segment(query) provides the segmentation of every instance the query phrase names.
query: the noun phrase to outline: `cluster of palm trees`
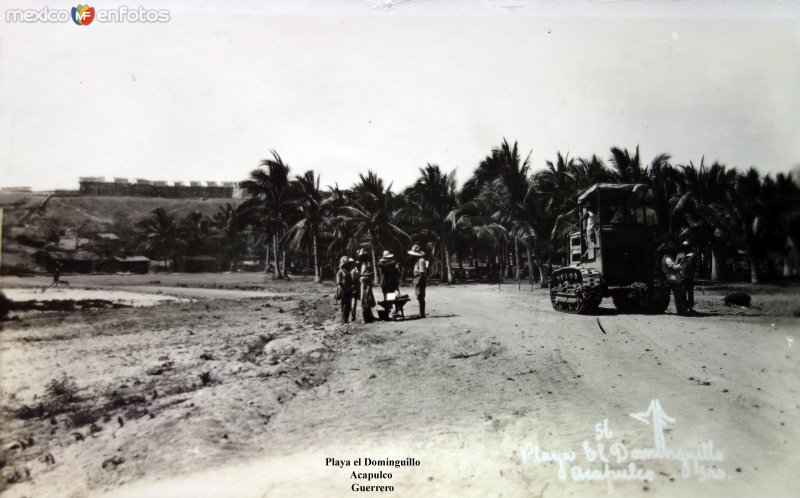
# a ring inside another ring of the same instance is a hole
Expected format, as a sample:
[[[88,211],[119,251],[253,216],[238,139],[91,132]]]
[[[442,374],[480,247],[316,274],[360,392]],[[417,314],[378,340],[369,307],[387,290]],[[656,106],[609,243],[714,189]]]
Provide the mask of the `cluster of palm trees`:
[[[798,270],[797,245],[800,241],[800,187],[790,174],[760,175],[754,168],[743,173],[716,162],[708,166],[702,158],[698,164],[672,165],[670,155],[660,154],[647,164],[641,160],[638,147],[633,151],[612,147],[607,162],[599,157],[573,158],[560,152],[540,170],[534,172],[529,156],[523,157],[517,144],[504,140],[483,159],[460,189],[454,171],[446,172],[433,163],[420,168],[414,184],[398,192],[370,170],[350,188],[321,187],[319,176],[312,169],[292,178],[290,167],[274,150],[242,185],[251,196],[237,206],[228,204],[212,218],[191,215],[179,223],[158,211],[139,225],[152,252],[192,250],[216,254],[232,268],[244,258],[260,259],[276,278],[287,278],[287,261],[306,260],[318,281],[335,267],[338,257],[365,247],[376,261],[378,252],[385,249],[402,256],[413,242],[426,247],[434,266],[432,272],[448,283],[464,275],[465,262],[478,275],[545,280],[548,267],[565,259],[567,233],[575,229],[578,218],[576,200],[580,192],[597,182],[644,183],[651,189],[647,201],[658,217],[658,237],[663,241],[691,240],[704,256],[706,277],[716,279],[731,275],[737,264],[748,266],[753,283],[765,276],[795,276]]]
[[[698,248],[707,264],[705,276],[713,280],[721,279],[743,264],[748,267],[751,281],[756,284],[765,276],[796,276],[798,271],[797,251],[800,240],[800,187],[791,174],[761,175],[753,167],[742,173],[717,162],[707,166],[703,157],[697,165],[692,161],[684,165],[672,165],[668,154],[660,154],[647,164],[642,163],[638,146],[632,154],[626,149],[612,147],[610,151],[610,168],[595,156],[589,159],[571,159],[558,154],[556,163],[548,162],[546,170],[534,176],[537,189],[556,204],[567,195],[574,199],[574,194],[594,182],[644,183],[650,188],[649,205],[657,214],[661,241],[687,240]],[[555,231],[563,233],[562,220],[557,220]],[[554,209],[565,213],[566,205]]]
[[[153,259],[167,262],[173,270],[181,270],[185,268],[185,259],[197,256],[210,256],[220,263],[219,268],[234,270],[250,250],[252,243],[251,227],[254,219],[254,211],[251,206],[245,204],[235,205],[227,202],[225,206],[219,206],[214,216],[207,216],[198,211],[192,212],[180,219],[162,207],[154,209],[149,216],[134,224],[130,223],[127,219],[115,220],[114,228],[122,237],[125,252],[141,252]]]

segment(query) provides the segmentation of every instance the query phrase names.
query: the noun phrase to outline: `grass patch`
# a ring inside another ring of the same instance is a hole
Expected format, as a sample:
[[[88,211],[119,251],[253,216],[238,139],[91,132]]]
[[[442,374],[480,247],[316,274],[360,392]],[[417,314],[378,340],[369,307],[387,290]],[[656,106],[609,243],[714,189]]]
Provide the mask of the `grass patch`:
[[[52,379],[47,385],[45,389],[45,394],[48,399],[61,403],[71,403],[78,400],[77,394],[79,389],[74,379],[70,376],[64,375],[59,379]]]
[[[24,404],[19,407],[12,410],[12,413],[15,418],[23,420],[28,420],[36,418],[43,418],[48,414],[43,402],[41,402],[32,406]]]
[[[210,371],[206,371],[199,374],[199,377],[201,381],[203,386],[208,386],[217,383],[217,380],[215,379]]]
[[[145,396],[140,394],[131,394],[127,395],[124,393],[117,390],[113,390],[106,394],[106,408],[110,410],[118,409],[132,405],[137,405],[146,404],[147,400]]]
[[[41,419],[49,417],[54,417],[61,414],[68,414],[67,420],[70,426],[77,427],[93,423],[99,419],[100,411],[82,403],[82,399],[78,394],[80,389],[73,378],[65,374],[61,377],[53,379],[47,384],[41,401],[32,405],[24,404],[12,411],[15,417],[19,419],[28,420],[37,418]]]
[[[76,410],[70,413],[68,416],[69,425],[73,428],[79,428],[91,424],[93,424],[100,419],[101,411],[95,408],[86,405],[82,405]]]

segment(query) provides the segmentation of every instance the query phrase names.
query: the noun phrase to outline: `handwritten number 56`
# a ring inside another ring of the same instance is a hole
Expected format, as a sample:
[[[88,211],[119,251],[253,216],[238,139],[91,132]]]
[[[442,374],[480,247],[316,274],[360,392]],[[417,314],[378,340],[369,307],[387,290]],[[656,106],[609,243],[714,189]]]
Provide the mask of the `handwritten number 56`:
[[[613,438],[613,432],[609,429],[608,424],[608,419],[604,419],[602,423],[595,424],[595,437],[598,442],[605,438],[609,439]]]

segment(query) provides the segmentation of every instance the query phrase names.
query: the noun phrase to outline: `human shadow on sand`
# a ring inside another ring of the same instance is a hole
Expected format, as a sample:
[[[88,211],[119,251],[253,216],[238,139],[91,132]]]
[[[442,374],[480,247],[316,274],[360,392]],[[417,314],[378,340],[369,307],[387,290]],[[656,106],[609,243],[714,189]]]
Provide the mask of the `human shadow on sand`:
[[[404,318],[401,318],[395,321],[405,321],[422,320],[444,318],[449,318],[456,317],[459,315],[453,314],[432,315],[430,314],[426,315],[423,319],[420,315],[416,314],[417,315],[409,315]],[[386,320],[389,321],[394,321],[392,320]]]
[[[585,315],[588,316],[594,316],[598,317],[609,316],[629,315],[644,316],[679,316],[675,312],[671,311],[663,313],[628,312],[623,312],[611,307],[600,307],[593,313]],[[700,318],[718,316],[724,316],[724,313],[720,313],[708,311],[696,311],[691,314],[683,316],[690,318]]]

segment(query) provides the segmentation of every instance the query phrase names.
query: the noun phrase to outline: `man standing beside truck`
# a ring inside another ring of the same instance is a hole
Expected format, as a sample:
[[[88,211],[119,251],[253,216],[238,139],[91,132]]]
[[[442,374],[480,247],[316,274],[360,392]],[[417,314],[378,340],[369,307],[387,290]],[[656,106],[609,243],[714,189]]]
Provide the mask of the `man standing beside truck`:
[[[685,302],[689,313],[694,313],[694,281],[696,272],[697,254],[693,251],[689,240],[682,241],[682,250],[677,257],[677,261],[681,264],[682,270],[682,281],[683,293],[685,297]]]
[[[674,247],[670,245],[663,250],[663,254],[661,262],[662,268],[672,292],[677,314],[685,317],[689,314],[685,299],[686,295],[683,285],[683,266],[677,257]]]

